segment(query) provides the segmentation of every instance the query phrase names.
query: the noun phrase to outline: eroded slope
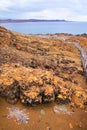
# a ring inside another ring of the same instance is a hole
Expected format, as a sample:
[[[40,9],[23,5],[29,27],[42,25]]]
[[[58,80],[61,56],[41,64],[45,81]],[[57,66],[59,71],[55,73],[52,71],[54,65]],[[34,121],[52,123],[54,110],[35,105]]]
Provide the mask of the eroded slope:
[[[75,36],[69,35],[69,36],[62,34],[58,35],[45,35],[47,36],[41,35],[26,35],[13,32],[10,31],[2,27],[0,27],[0,95],[6,97],[7,101],[11,103],[16,103],[18,99],[20,99],[22,103],[33,105],[33,104],[40,103],[55,101],[65,103],[72,102],[77,106],[84,108],[84,107],[87,103],[86,89],[87,85],[84,74],[79,50],[72,44],[66,44],[73,39],[76,42],[79,38],[80,44],[83,48],[87,49],[87,43],[86,45],[87,40],[86,38]],[[65,36],[63,40],[60,39],[61,35],[62,37]]]

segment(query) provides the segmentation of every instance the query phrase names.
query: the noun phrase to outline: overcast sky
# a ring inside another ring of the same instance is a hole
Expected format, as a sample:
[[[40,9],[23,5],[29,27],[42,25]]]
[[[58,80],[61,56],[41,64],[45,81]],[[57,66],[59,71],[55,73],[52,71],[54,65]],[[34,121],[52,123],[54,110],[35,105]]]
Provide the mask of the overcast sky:
[[[87,0],[0,0],[0,19],[10,18],[13,19],[61,19],[77,21],[87,21]]]

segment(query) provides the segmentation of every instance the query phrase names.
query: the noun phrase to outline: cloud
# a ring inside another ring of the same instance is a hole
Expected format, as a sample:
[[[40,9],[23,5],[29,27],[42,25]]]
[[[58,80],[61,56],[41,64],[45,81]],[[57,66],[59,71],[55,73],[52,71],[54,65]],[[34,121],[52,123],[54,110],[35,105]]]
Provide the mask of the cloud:
[[[66,8],[52,8],[50,9],[46,9],[41,11],[35,12],[25,12],[20,15],[22,16],[17,16],[21,18],[26,17],[27,19],[30,18],[37,18],[50,19],[58,19],[56,18],[62,19],[66,19],[66,17],[67,17],[70,15],[70,11]]]
[[[68,1],[64,0],[0,0],[0,18],[19,18],[24,19],[22,18],[29,19],[33,18],[42,19],[63,19],[70,20],[87,21],[87,0],[66,0]]]
[[[9,0],[1,0],[0,3],[0,11],[7,11],[9,7],[13,6],[13,3]]]

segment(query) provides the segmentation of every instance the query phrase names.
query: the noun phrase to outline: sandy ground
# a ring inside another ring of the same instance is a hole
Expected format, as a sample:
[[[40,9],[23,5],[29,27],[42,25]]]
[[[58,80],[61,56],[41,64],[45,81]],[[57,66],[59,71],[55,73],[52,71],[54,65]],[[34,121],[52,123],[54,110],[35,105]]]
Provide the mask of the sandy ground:
[[[60,112],[59,114],[54,112],[54,106],[58,105],[56,104],[58,103],[54,103],[48,104],[40,105],[33,107],[25,106],[20,103],[20,102],[13,106],[9,104],[5,101],[5,99],[0,98],[0,126],[0,130],[31,130],[87,130],[87,110],[83,110],[75,108],[74,107],[73,113],[69,115],[69,114],[62,113]],[[29,118],[29,120],[27,124],[22,123],[19,121],[17,121],[15,117],[10,119],[7,118],[7,116],[9,113],[7,108],[11,108],[12,107],[16,107],[22,110],[22,109],[26,109],[26,114],[28,114]],[[66,108],[71,111],[70,107],[66,105],[65,106]],[[44,110],[45,114],[41,114],[41,110]]]

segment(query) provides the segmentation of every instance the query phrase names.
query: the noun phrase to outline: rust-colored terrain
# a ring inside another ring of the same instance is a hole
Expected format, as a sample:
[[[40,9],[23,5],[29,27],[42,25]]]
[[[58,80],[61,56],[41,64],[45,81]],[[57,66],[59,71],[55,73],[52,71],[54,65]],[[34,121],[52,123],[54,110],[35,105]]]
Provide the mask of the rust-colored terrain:
[[[73,106],[76,106],[81,108],[85,108],[87,104],[87,84],[86,79],[87,77],[85,68],[83,68],[80,51],[76,47],[72,42],[79,42],[79,44],[84,50],[87,54],[87,37],[81,36],[75,36],[67,34],[44,35],[26,35],[13,32],[10,31],[2,27],[0,27],[0,95],[6,98],[6,99],[9,103],[14,104],[18,101],[18,99],[23,103],[28,105],[41,104],[39,103],[51,102],[55,101],[59,103],[72,103]]]

